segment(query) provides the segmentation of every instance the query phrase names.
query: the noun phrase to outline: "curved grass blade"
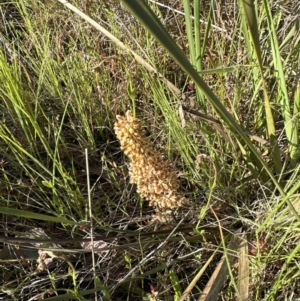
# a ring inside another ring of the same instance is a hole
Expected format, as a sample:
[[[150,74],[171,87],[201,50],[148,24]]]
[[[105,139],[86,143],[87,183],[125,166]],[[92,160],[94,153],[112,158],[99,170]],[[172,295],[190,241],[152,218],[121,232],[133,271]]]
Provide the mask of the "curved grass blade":
[[[247,150],[250,154],[248,160],[254,164],[256,172],[259,173],[260,177],[265,181],[269,178],[284,197],[285,193],[280,185],[262,158],[259,154],[241,126],[226,109],[221,102],[200,76],[195,68],[190,63],[178,46],[168,33],[154,13],[144,1],[139,1],[121,0],[136,17],[156,38],[181,67],[195,82],[206,96],[211,104],[230,129],[236,136],[239,141],[247,146]],[[287,203],[290,209],[297,219],[300,220],[300,217],[291,203],[287,199]]]
[[[226,109],[216,96],[199,75],[198,73],[190,63],[174,41],[170,36],[158,19],[144,1],[134,2],[127,0],[123,0],[123,1],[137,18],[145,25],[160,42],[178,63],[182,68],[197,84],[201,89],[215,109],[229,127],[234,134],[238,134],[244,141],[249,148],[251,153],[254,155],[258,168],[261,171],[264,167],[272,179],[273,176],[275,183],[276,180],[264,162],[255,149],[253,145],[245,133],[243,129]],[[282,190],[277,182],[279,190]]]

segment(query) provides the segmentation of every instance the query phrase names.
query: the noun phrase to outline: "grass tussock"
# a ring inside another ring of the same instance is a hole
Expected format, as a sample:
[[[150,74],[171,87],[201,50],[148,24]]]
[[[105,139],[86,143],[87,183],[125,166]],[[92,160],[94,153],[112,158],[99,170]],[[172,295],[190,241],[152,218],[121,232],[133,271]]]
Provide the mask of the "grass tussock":
[[[246,1],[240,0],[236,3],[191,1],[173,2],[142,1],[131,7],[131,1],[72,1],[69,6],[59,1],[19,1],[1,3],[0,49],[0,300],[252,300],[300,300],[299,249],[299,157],[299,47],[300,43],[299,22],[300,11],[297,1],[273,2],[261,1],[252,6]]]

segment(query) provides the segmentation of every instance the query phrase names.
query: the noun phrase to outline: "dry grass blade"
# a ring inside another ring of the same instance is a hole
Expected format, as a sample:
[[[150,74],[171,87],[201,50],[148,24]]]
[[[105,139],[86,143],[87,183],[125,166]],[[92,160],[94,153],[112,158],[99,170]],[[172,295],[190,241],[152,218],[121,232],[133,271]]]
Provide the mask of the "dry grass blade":
[[[189,295],[192,290],[200,278],[203,274],[204,272],[212,261],[214,259],[216,252],[214,252],[206,262],[204,265],[197,274],[194,278],[193,280],[188,286],[185,290],[182,295],[179,299],[178,301],[183,301],[188,298]]]
[[[241,301],[245,301],[248,300],[249,294],[249,281],[250,283],[249,274],[249,268],[248,247],[248,243],[247,239],[245,239],[246,235],[243,233],[241,236],[241,242],[239,248],[239,253],[238,274],[238,289]]]
[[[240,242],[240,237],[238,234],[234,234],[228,245],[228,248],[231,252],[227,254],[228,256],[228,262],[226,262],[226,256],[224,255],[218,264],[202,293],[197,301],[213,301],[218,299],[218,296],[223,286],[225,281],[229,274],[228,266],[233,264],[236,257],[231,251],[238,250]]]
[[[89,162],[88,153],[88,149],[85,149],[86,167],[87,175],[87,179],[88,199],[88,205],[90,224],[90,236],[91,240],[88,248],[91,248],[92,252],[92,268],[94,279],[94,287],[95,289],[97,285],[96,278],[95,257],[95,253],[94,248],[95,250],[96,246],[94,243],[93,226],[92,201],[91,196],[90,178],[89,173],[89,165],[88,160]],[[95,300],[97,300],[97,294],[95,291]]]

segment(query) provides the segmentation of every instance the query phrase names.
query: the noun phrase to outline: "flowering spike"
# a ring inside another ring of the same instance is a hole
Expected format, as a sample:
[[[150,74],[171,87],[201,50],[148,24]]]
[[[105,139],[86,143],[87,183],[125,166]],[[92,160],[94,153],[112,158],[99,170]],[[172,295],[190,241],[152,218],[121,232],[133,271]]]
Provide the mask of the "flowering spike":
[[[151,142],[146,136],[139,119],[133,117],[131,111],[127,111],[125,116],[117,116],[117,120],[114,126],[115,132],[121,144],[121,148],[131,161],[129,170],[131,182],[137,184],[137,190],[139,194],[150,202],[150,205],[159,208],[169,208],[173,209],[181,206],[187,202],[186,198],[180,195],[177,191],[179,184],[175,171],[170,161],[164,159],[152,146]]]

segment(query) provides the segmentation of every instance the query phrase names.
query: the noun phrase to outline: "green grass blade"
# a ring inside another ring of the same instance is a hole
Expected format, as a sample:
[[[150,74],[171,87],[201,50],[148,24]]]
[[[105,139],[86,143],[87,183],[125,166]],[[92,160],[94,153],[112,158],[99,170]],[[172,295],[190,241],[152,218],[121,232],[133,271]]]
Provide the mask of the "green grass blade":
[[[193,37],[194,28],[193,23],[191,18],[190,1],[188,0],[184,0],[183,2],[185,15],[185,19],[187,35],[189,47],[190,57],[191,62],[195,65],[196,61],[196,53],[194,35]],[[194,26],[197,27],[197,25]]]
[[[290,151],[291,161],[293,166],[296,166],[297,163],[299,158],[300,153],[299,146],[299,122],[300,102],[300,81],[298,81],[297,87],[296,87],[294,95],[294,103],[293,118],[292,120],[294,139],[292,143]]]
[[[199,75],[192,65],[190,63],[159,21],[155,15],[143,1],[134,4],[128,0],[123,0],[123,1],[133,13],[152,33],[160,42],[189,76],[193,79],[206,96],[217,112],[229,127],[233,133],[238,134],[249,148],[249,149],[253,156],[259,171],[263,172],[263,166],[280,191],[282,191],[282,189],[264,162],[245,133],[243,129],[226,109],[216,96]]]
[[[262,54],[260,44],[259,32],[258,25],[257,15],[254,1],[250,0],[241,0],[241,6],[244,10],[244,14],[240,15],[245,16],[246,22],[248,25],[249,30],[243,30],[247,41],[252,40],[253,49],[254,50],[252,55],[251,43],[246,44],[251,55],[256,59],[258,66],[258,71],[254,66],[253,71],[253,84],[259,87],[261,82],[264,93],[264,102],[266,121],[268,134],[270,141],[272,152],[273,163],[277,174],[280,174],[282,170],[280,151],[277,140],[276,135],[275,123],[274,120],[270,101],[264,77],[264,69],[262,59]],[[258,77],[259,73],[262,79],[262,83]],[[248,31],[250,34],[248,37]]]
[[[169,270],[170,278],[173,287],[174,293],[174,301],[178,301],[180,297],[182,294],[182,290],[181,288],[179,279],[174,270],[174,269]]]
[[[290,101],[289,98],[286,83],[284,70],[276,32],[269,1],[265,0],[263,1],[268,27],[268,29],[272,51],[273,62],[276,73],[275,73],[278,85],[278,100],[281,106],[281,109],[284,122],[286,135],[289,142],[290,142],[289,153],[292,160],[291,154],[293,154],[296,152],[292,149],[295,147],[297,140],[297,134],[293,127],[293,123],[291,119]]]
[[[185,16],[185,21],[188,41],[190,54],[190,59],[193,65],[198,72],[202,70],[202,60],[206,43],[207,41],[207,37],[206,35],[202,46],[201,44],[200,9],[200,5],[199,1],[195,0],[194,3],[194,12],[193,23],[191,16],[192,15],[190,7],[190,1],[188,0],[183,1]],[[197,99],[201,108],[206,112],[206,105],[204,101],[204,95],[197,85],[196,87]],[[210,27],[211,23],[209,18],[206,30],[206,34],[208,32]]]
[[[34,219],[42,220],[52,222],[68,224],[73,225],[78,225],[79,223],[66,219],[62,217],[57,217],[41,214],[12,208],[4,207],[0,207],[0,213],[1,213],[5,215],[10,215],[27,218]]]

